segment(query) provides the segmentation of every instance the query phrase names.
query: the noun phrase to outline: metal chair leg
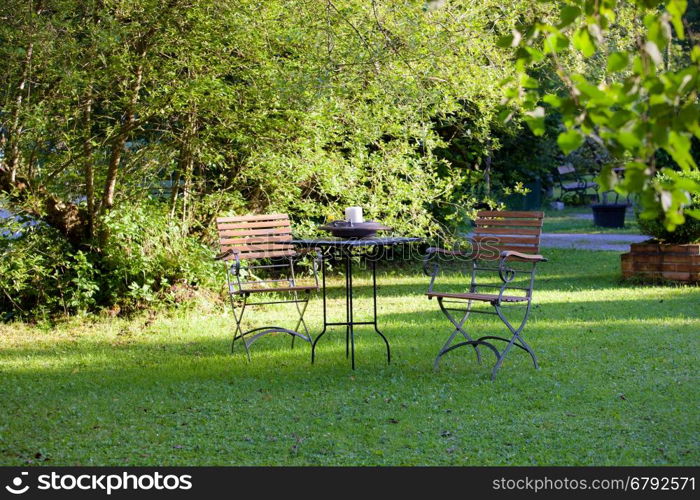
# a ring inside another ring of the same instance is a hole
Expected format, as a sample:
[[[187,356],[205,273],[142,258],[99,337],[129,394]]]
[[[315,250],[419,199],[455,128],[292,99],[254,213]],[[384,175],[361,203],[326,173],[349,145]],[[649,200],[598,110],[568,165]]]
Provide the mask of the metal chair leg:
[[[292,338],[292,349],[294,346],[294,338],[299,337],[311,344],[312,339],[304,319],[304,315],[307,308],[309,300],[302,301],[303,307],[299,305],[301,302],[294,302],[299,314],[299,319],[294,330],[275,326],[266,326],[243,331],[242,326],[243,317],[247,304],[248,295],[242,295],[242,305],[240,308],[236,307],[236,299],[231,295],[232,312],[236,325],[231,345],[231,352],[234,352],[235,345],[237,340],[241,339],[245,348],[248,361],[251,361],[250,347],[253,343],[263,336],[269,333],[288,333]],[[306,336],[298,331],[300,326],[303,326]],[[249,339],[245,338],[250,335],[253,336]],[[295,300],[299,300],[297,298],[295,292]]]
[[[299,332],[299,327],[303,326],[306,336],[306,337],[310,339],[310,334],[304,319],[304,315],[307,308],[309,300],[307,296],[306,300],[303,303],[303,307],[299,306],[298,297],[297,292],[294,292],[295,305],[299,315],[299,319],[293,331]],[[294,342],[297,335],[292,335],[291,349],[295,348],[294,347]]]
[[[492,371],[492,375],[491,379],[494,380],[498,371],[502,365],[505,357],[513,346],[516,345],[527,351],[531,356],[536,370],[539,369],[537,359],[533,351],[520,335],[527,322],[530,310],[530,303],[528,303],[526,311],[522,321],[518,328],[514,328],[505,316],[499,306],[495,306],[496,312],[501,320],[512,333],[512,337],[502,352]],[[521,344],[519,345],[516,341],[517,341]]]
[[[444,306],[442,297],[438,297],[438,302],[443,313],[453,325],[455,328],[450,336],[439,352],[434,362],[434,369],[438,369],[439,361],[441,356],[453,349],[449,347],[458,333],[461,333],[467,342],[458,344],[461,345],[472,345],[476,352],[478,364],[482,363],[481,355],[477,344],[472,343],[473,339],[469,336],[463,328],[464,323],[466,322],[471,312],[471,301],[468,301],[464,316],[458,321],[451,315],[448,309]]]
[[[529,303],[521,324],[516,329],[505,316],[499,306],[494,305],[497,315],[509,330],[512,335],[510,339],[496,336],[483,336],[477,339],[472,339],[466,332],[463,327],[471,311],[471,301],[469,301],[464,315],[460,320],[456,320],[444,305],[441,297],[437,297],[442,311],[455,328],[439,352],[434,362],[434,369],[438,368],[440,358],[445,354],[462,346],[469,345],[475,348],[480,364],[482,360],[477,346],[484,346],[493,351],[497,359],[492,369],[491,380],[495,380],[497,374],[510,350],[515,346],[527,352],[531,356],[535,369],[539,369],[537,358],[533,350],[522,337],[521,334],[528,320],[530,309]],[[500,352],[487,340],[499,340],[507,343],[505,348]],[[451,344],[460,332],[467,340],[456,344]]]
[[[538,367],[537,360],[533,350],[530,347],[523,339],[522,337],[518,336],[518,340],[513,345],[527,352],[532,357],[536,370]],[[506,338],[495,336],[483,336],[477,340],[499,340],[507,343],[511,340]]]
[[[247,295],[244,295],[242,299],[242,305],[239,313],[237,314],[237,309],[235,305],[235,298],[231,296],[232,313],[234,317],[236,324],[236,328],[233,337],[231,345],[231,352],[234,352],[235,343],[237,338],[241,338],[246,351],[248,361],[250,361],[250,353],[248,344],[243,337],[244,337],[245,333],[242,329],[241,325],[247,302]]]
[[[310,341],[310,339],[299,333],[293,330],[287,329],[282,327],[274,326],[265,326],[246,331],[242,334],[245,336],[255,333],[249,340],[244,340],[248,348],[256,341],[266,335],[270,333],[286,333],[292,336],[297,336],[301,338],[306,341]]]

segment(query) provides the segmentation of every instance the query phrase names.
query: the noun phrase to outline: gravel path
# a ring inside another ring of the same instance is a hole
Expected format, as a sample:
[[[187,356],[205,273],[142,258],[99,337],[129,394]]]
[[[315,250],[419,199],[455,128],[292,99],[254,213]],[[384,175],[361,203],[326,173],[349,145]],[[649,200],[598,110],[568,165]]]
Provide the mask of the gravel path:
[[[574,233],[542,233],[541,238],[541,247],[550,248],[570,248],[590,250],[603,250],[625,252],[629,251],[630,244],[644,241],[650,238],[648,236],[631,234],[596,234]]]

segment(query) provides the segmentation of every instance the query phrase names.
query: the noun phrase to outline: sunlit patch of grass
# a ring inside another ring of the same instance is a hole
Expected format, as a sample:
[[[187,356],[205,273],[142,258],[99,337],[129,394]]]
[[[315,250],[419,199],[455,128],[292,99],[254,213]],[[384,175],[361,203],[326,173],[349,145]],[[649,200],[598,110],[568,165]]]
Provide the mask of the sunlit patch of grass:
[[[639,234],[640,230],[635,216],[628,211],[626,215],[624,228],[607,228],[594,225],[592,218],[582,218],[582,216],[592,216],[592,209],[588,206],[572,206],[560,211],[552,210],[546,210],[543,226],[543,231],[551,233],[581,233],[596,234],[607,233],[630,234]]]

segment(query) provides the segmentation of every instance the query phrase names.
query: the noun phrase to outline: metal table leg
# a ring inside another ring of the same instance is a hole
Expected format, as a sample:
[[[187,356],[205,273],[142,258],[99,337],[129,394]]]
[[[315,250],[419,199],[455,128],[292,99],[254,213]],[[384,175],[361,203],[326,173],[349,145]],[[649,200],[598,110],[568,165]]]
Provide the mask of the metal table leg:
[[[353,312],[353,296],[352,273],[352,263],[350,250],[345,252],[346,266],[346,283],[347,291],[346,298],[347,312],[346,319],[348,324],[348,328],[350,341],[351,361],[352,369],[355,369],[354,331]],[[346,340],[346,352],[347,350],[347,338]]]
[[[354,325],[372,325],[377,333],[385,343],[387,351],[387,361],[389,365],[391,361],[391,355],[390,346],[388,340],[378,327],[377,310],[376,260],[372,258],[373,321],[354,322],[354,305],[352,253],[349,249],[341,251],[345,267],[345,284],[346,318],[345,322],[329,322],[327,314],[327,305],[326,282],[325,265],[322,266],[322,286],[323,308],[323,329],[315,339],[312,344],[311,362],[314,363],[315,359],[315,349],[318,342],[322,336],[326,333],[328,326],[346,326],[346,358],[350,356],[352,369],[355,370],[355,358]]]
[[[313,365],[315,358],[315,349],[316,345],[321,337],[326,333],[327,325],[327,307],[326,286],[326,282],[325,261],[323,258],[323,253],[321,261],[322,275],[322,292],[323,314],[323,329],[316,337],[312,342],[311,357],[311,362]]]
[[[391,356],[389,343],[387,339],[381,331],[379,330],[377,322],[377,296],[376,273],[376,260],[372,258],[372,267],[373,289],[373,321],[375,330],[380,336],[383,340],[386,346],[387,350],[387,359],[389,365],[391,361]]]

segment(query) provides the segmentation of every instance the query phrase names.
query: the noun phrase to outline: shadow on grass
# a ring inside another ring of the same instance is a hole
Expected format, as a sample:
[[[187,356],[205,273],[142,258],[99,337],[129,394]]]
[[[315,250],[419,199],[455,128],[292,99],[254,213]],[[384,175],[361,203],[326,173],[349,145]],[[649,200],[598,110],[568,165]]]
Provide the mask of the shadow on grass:
[[[109,377],[140,382],[187,379],[192,374],[196,378],[281,376],[288,382],[297,378],[302,382],[309,373],[322,377],[348,375],[349,363],[345,358],[345,327],[330,327],[317,346],[317,365],[310,366],[310,344],[297,339],[295,348],[291,350],[291,337],[281,334],[269,335],[251,346],[252,362],[247,362],[242,344],[238,341],[234,354],[230,353],[231,326],[230,331],[211,332],[191,340],[164,340],[159,337],[151,338],[144,332],[136,339],[112,338],[77,342],[73,339],[52,340],[51,346],[41,344],[31,347],[8,347],[3,349],[0,360],[25,359],[46,360],[41,369],[34,366],[25,370],[20,367],[2,370],[24,378],[65,375],[74,380],[86,377],[101,385],[109,385]],[[534,305],[524,336],[537,352],[539,346],[555,346],[555,342],[577,336],[582,337],[581,348],[589,349],[604,345],[618,346],[630,353],[634,346],[624,347],[625,343],[652,336],[651,342],[657,343],[660,331],[686,336],[697,336],[699,332],[683,331],[682,317],[697,318],[697,310],[689,306],[687,298],[680,296],[662,299],[627,300],[624,305],[632,312],[626,317],[619,317],[619,305],[616,301],[594,302],[568,302]],[[425,360],[425,370],[451,331],[452,326],[439,310],[436,302],[423,299],[422,312],[398,313],[384,313],[379,317],[380,328],[390,341],[394,358],[400,366],[403,349],[424,351],[419,358]],[[371,327],[355,327],[356,355],[364,372],[386,373],[384,344]],[[464,327],[474,337],[489,334],[510,338],[510,333],[497,318],[474,314]],[[519,306],[505,308],[514,325],[518,323],[524,309]],[[577,360],[573,359],[559,359],[563,367]],[[310,325],[314,337],[318,330],[318,325]],[[682,322],[674,327],[673,320]],[[371,363],[366,362],[363,357],[371,359]]]

